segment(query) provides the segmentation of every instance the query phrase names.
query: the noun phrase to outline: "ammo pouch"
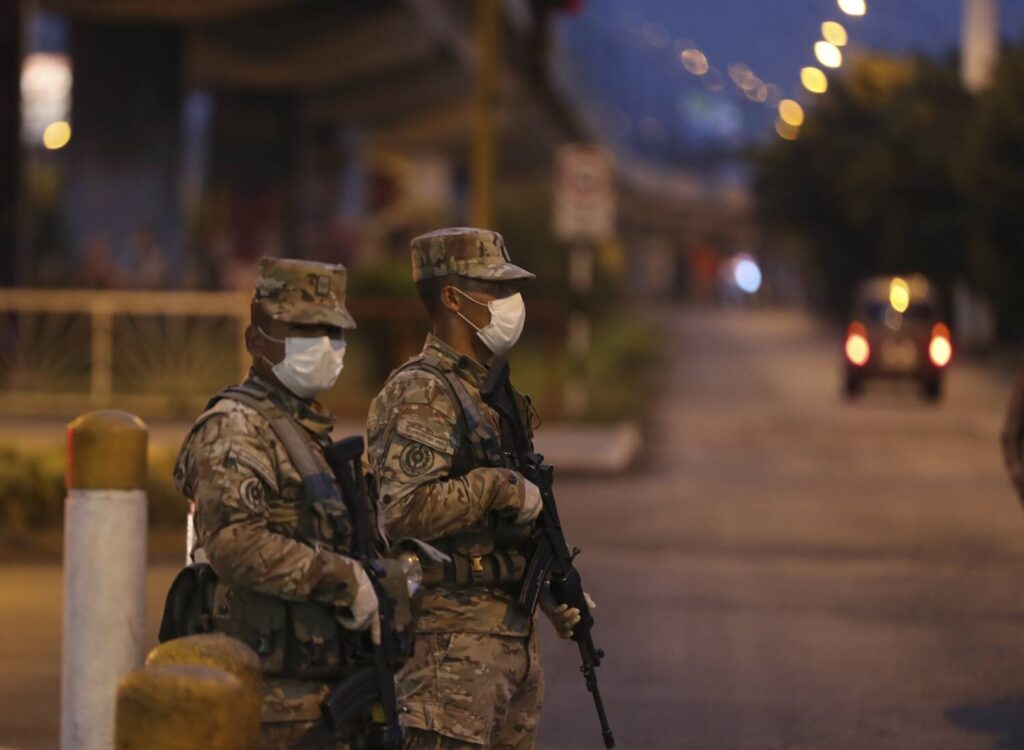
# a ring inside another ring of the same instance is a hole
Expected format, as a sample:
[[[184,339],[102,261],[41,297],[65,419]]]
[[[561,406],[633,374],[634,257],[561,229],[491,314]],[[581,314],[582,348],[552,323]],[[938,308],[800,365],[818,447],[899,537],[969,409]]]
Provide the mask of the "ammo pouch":
[[[246,589],[240,589],[218,584],[214,592],[212,621],[214,630],[242,641],[251,647],[260,658],[262,672],[265,676],[315,680],[328,680],[340,677],[345,670],[356,634],[349,635],[342,629],[328,606],[314,602],[291,602]]]
[[[183,568],[175,578],[168,592],[157,640],[162,643],[175,638],[191,635],[212,632],[213,628],[212,618],[214,589],[217,583],[217,577],[209,563],[194,563]]]
[[[451,561],[440,565],[432,565],[424,569],[424,583],[428,585],[443,585],[459,587],[472,587],[486,585],[518,584],[523,580],[528,562],[527,557],[520,547],[497,543],[494,532],[489,531],[475,534],[464,534],[433,540],[430,544],[451,557]],[[528,529],[524,529],[524,533],[528,534]]]

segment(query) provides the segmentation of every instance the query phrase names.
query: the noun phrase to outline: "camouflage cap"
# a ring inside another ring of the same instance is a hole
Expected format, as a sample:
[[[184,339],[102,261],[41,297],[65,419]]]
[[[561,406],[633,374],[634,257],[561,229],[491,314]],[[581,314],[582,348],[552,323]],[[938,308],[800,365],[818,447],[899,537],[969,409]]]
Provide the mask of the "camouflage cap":
[[[535,275],[511,263],[503,238],[499,233],[482,229],[458,227],[438,230],[415,237],[411,243],[411,256],[414,281],[448,275],[456,275],[484,280],[502,281],[522,279],[534,279]]]
[[[259,264],[254,300],[274,319],[291,323],[329,325],[353,330],[357,325],[345,306],[347,272],[344,266],[313,261],[268,257],[262,257]]]

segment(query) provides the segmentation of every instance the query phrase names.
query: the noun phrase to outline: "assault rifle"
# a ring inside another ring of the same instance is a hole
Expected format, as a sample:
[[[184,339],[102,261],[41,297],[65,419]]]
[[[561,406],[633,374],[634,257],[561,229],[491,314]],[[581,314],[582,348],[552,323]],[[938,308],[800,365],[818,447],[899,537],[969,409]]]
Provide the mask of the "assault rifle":
[[[396,628],[395,619],[396,602],[381,581],[387,574],[374,544],[369,503],[361,463],[364,445],[362,437],[353,437],[331,444],[325,451],[325,456],[341,487],[343,498],[353,523],[354,541],[354,557],[362,563],[372,583],[378,600],[382,643],[373,646],[373,665],[358,670],[333,689],[321,704],[323,718],[333,731],[348,726],[352,721],[379,706],[383,714],[385,746],[391,750],[402,750],[403,739],[398,717],[395,675],[408,648],[408,635],[402,636]]]
[[[580,669],[584,677],[588,691],[592,694],[601,727],[605,748],[614,748],[615,740],[607,718],[598,685],[596,669],[605,655],[603,650],[595,647],[591,633],[595,623],[585,596],[580,575],[572,562],[581,550],[575,547],[570,551],[563,533],[552,488],[554,467],[543,462],[543,456],[535,452],[532,441],[526,434],[513,391],[509,378],[510,368],[504,356],[493,359],[480,391],[483,401],[500,415],[503,431],[503,447],[516,470],[540,489],[542,510],[532,535],[533,551],[523,584],[516,603],[530,613],[534,611],[546,580],[557,602],[579,610],[581,620],[573,629],[572,639],[578,644],[582,663]]]

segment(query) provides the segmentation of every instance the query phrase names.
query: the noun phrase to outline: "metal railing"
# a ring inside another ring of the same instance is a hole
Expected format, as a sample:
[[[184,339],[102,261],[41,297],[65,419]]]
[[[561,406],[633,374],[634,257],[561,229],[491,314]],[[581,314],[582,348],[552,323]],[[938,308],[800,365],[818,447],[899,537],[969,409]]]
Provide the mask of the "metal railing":
[[[129,291],[0,288],[0,414],[11,416],[65,416],[89,408],[123,408],[151,418],[193,416],[214,391],[243,377],[250,363],[243,335],[249,320],[249,292]],[[392,368],[420,349],[427,328],[421,305],[414,299],[355,298],[347,303],[360,327],[350,342],[345,375],[323,400],[339,414],[364,415],[366,405]],[[530,341],[544,372],[531,388],[549,413],[559,410],[562,372],[558,365],[565,333],[564,311],[556,306],[535,301],[530,307]]]

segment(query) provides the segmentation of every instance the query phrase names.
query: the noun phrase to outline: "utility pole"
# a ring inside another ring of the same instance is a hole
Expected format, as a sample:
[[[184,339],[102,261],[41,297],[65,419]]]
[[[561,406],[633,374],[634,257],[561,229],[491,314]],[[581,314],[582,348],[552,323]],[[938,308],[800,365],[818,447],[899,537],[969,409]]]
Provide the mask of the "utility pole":
[[[476,38],[477,60],[474,99],[474,115],[471,160],[470,200],[472,225],[482,228],[493,228],[496,111],[498,98],[500,7],[499,0],[475,0],[476,12]]]
[[[0,0],[0,287],[18,285],[20,274],[24,273],[18,235],[20,183],[21,167],[20,150],[20,87],[22,18],[20,12],[20,0]]]
[[[1000,42],[999,33],[999,13],[998,0],[963,0],[963,17],[961,59],[961,79],[965,88],[973,94],[979,93],[989,86],[998,59]]]

